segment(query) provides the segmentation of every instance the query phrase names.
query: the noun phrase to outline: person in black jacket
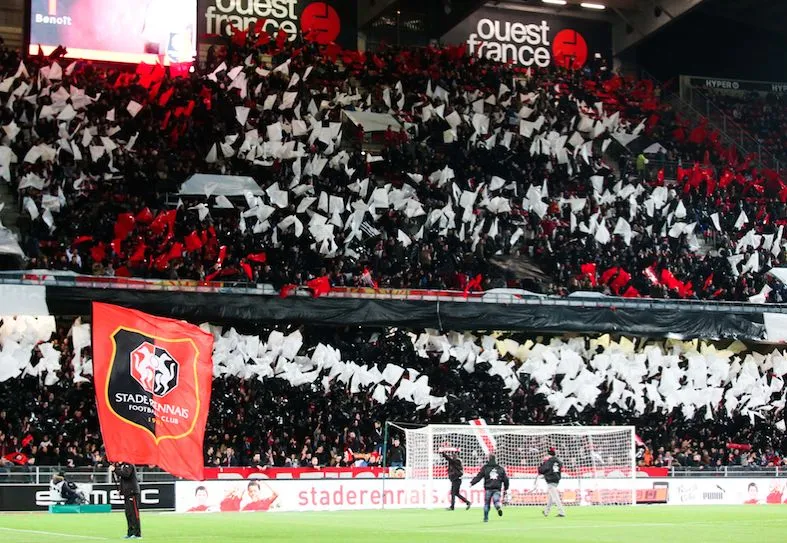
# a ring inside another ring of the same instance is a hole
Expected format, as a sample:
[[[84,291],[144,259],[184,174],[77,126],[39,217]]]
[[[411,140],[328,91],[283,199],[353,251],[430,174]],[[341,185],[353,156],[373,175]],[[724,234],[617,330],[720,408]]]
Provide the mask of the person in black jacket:
[[[457,498],[466,504],[466,509],[470,509],[472,503],[459,493],[463,474],[463,466],[457,452],[442,452],[442,455],[448,463],[448,477],[451,482],[451,504],[448,510],[454,510],[455,506],[455,499]]]
[[[544,516],[548,516],[553,504],[557,507],[559,517],[565,517],[565,513],[557,486],[561,479],[563,463],[556,455],[556,448],[549,448],[548,452],[548,456],[539,468],[539,474],[543,475],[548,487],[548,499],[546,507],[543,512]]]
[[[494,502],[494,506],[497,511],[499,516],[503,515],[501,504],[501,491],[504,493],[509,487],[509,480],[504,469],[497,464],[495,456],[490,454],[487,462],[481,469],[471,482],[471,487],[483,478],[485,491],[484,510],[484,522],[488,522],[488,518],[491,502]]]
[[[135,467],[133,464],[123,462],[109,467],[112,472],[119,486],[119,490],[124,499],[124,506],[127,523],[127,532],[126,539],[134,539],[141,538],[141,530],[139,510],[140,490]]]

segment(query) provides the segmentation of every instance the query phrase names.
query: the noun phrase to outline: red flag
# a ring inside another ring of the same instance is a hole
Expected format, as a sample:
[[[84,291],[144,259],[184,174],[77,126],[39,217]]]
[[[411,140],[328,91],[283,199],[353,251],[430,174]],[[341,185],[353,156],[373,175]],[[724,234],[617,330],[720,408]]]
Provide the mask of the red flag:
[[[261,32],[258,37],[255,43],[255,47],[260,47],[269,43],[270,43],[270,35],[266,32]]]
[[[168,251],[168,255],[169,259],[175,259],[183,257],[183,244],[179,242],[175,242]]]
[[[121,239],[125,239],[132,230],[134,229],[135,221],[134,215],[130,213],[122,213],[118,215],[114,228],[115,238]]]
[[[120,239],[115,239],[110,242],[110,246],[115,255],[121,255],[122,251],[122,240]]]
[[[131,274],[129,270],[126,266],[121,266],[115,270],[115,277],[131,278]]]
[[[24,453],[18,452],[10,453],[4,456],[3,458],[8,461],[21,466],[27,465],[28,461],[28,457]]]
[[[109,461],[158,466],[174,475],[193,480],[204,480],[203,441],[210,401],[213,373],[212,354],[213,336],[196,326],[177,320],[158,317],[112,305],[94,302],[92,340],[95,390],[102,437]]]
[[[361,276],[362,281],[364,285],[376,289],[378,288],[378,284],[374,279],[370,270],[366,267],[364,267],[363,272]]]
[[[154,268],[159,271],[162,272],[166,270],[169,264],[170,259],[170,255],[168,253],[164,253],[156,257],[153,263]]]
[[[226,258],[227,251],[227,247],[226,245],[222,245],[219,250],[219,254],[216,263],[219,268],[223,265],[223,263]]]
[[[298,288],[298,285],[294,284],[286,284],[281,287],[279,294],[280,298],[286,298],[294,291]]]
[[[170,77],[174,79],[181,77],[188,77],[193,63],[191,62],[182,62],[180,63],[172,63],[169,67]]]
[[[230,23],[229,27],[232,32],[231,42],[235,45],[239,47],[244,47],[246,40],[246,32],[238,29]]]
[[[199,250],[203,245],[202,241],[195,230],[188,235],[184,238],[185,244],[187,251],[192,252]]]
[[[140,242],[136,247],[134,251],[129,258],[129,262],[134,263],[143,262],[145,259],[146,246],[144,242]]]
[[[469,281],[465,287],[464,292],[464,296],[467,297],[469,293],[474,290],[477,291],[482,291],[481,285],[483,280],[483,275],[479,274]]]
[[[24,447],[25,447],[31,443],[34,439],[34,438],[31,434],[27,434],[23,439],[21,442],[23,448]]]
[[[286,31],[282,28],[280,28],[276,36],[276,42],[277,48],[282,49],[288,38],[288,35]]]
[[[72,245],[78,245],[86,242],[93,241],[93,237],[88,235],[83,235],[78,237],[73,241]]]
[[[629,283],[631,279],[631,275],[625,270],[621,268],[618,268],[618,272],[615,278],[610,282],[609,286],[616,294],[620,294],[625,286]]]
[[[585,263],[580,266],[582,275],[590,280],[592,287],[597,287],[597,267],[596,263]]]
[[[168,90],[161,94],[161,95],[158,102],[160,106],[165,106],[168,102],[174,92],[174,87],[170,87]]]
[[[326,276],[322,276],[311,280],[307,282],[307,286],[311,289],[313,293],[313,297],[318,297],[328,293],[331,291],[330,279]]]
[[[703,290],[707,290],[712,286],[714,277],[714,273],[712,271],[710,274],[705,280],[703,284]]]
[[[106,251],[104,243],[100,243],[95,246],[91,248],[91,257],[94,262],[102,262],[106,255]]]
[[[660,283],[658,278],[652,265],[643,271],[643,273],[648,280],[654,285],[658,286]]]
[[[682,282],[678,280],[670,270],[665,268],[661,273],[661,282],[670,289],[678,290],[682,286]]]
[[[629,286],[623,294],[622,296],[625,298],[635,298],[640,297],[640,293],[632,286]]]
[[[701,124],[692,130],[689,137],[689,142],[696,144],[700,144],[704,142],[707,137],[707,132],[704,125]]]
[[[244,273],[250,281],[253,279],[253,274],[251,266],[246,262],[242,262],[241,261],[240,266],[244,272]]]
[[[171,118],[172,112],[171,110],[168,110],[165,115],[164,119],[161,122],[160,127],[161,131],[165,131],[167,129],[170,118]]]
[[[150,224],[153,220],[153,215],[149,208],[145,207],[140,212],[139,211],[135,217],[136,222],[143,224]]]
[[[135,70],[136,75],[144,76],[150,74],[153,70],[154,66],[153,64],[139,63]]]
[[[246,259],[253,262],[262,264],[267,261],[267,257],[265,252],[260,252],[258,253],[253,253],[246,255]]]

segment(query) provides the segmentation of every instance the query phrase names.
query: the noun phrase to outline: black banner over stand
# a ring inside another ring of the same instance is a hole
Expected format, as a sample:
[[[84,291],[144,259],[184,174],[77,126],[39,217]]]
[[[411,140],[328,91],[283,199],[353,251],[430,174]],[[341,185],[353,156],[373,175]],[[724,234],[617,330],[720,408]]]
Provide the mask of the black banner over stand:
[[[683,338],[761,340],[766,338],[763,312],[736,312],[733,307],[712,311],[687,308],[682,311],[655,303],[637,307],[624,307],[623,302],[612,300],[600,307],[561,304],[556,302],[537,304],[463,302],[342,298],[313,298],[295,297],[283,299],[277,296],[161,291],[153,291],[46,286],[47,307],[52,315],[89,315],[91,301],[106,302],[151,313],[185,320],[196,323],[209,322],[218,324],[287,322],[331,326],[389,326],[451,330],[500,330],[548,333],[617,333],[654,337],[673,337],[678,334]]]

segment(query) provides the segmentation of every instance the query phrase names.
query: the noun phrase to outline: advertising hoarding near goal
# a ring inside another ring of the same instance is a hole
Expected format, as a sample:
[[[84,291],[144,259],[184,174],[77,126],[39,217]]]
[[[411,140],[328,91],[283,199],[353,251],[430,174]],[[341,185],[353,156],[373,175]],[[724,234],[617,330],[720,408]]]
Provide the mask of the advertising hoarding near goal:
[[[431,491],[425,481],[401,479],[302,480],[281,480],[209,481],[203,482],[181,481],[176,483],[176,512],[287,511],[323,511],[373,509],[440,508],[449,505],[450,482],[444,480],[434,486]],[[609,494],[620,493],[629,494],[634,485],[638,504],[700,505],[783,504],[787,501],[787,480],[776,478],[686,478],[611,479],[597,481],[590,485],[585,481],[570,479],[562,480],[559,487],[564,505],[583,506],[610,502]],[[546,488],[541,480],[535,492],[529,492],[533,487],[533,478],[512,479],[511,501],[521,505],[541,506],[546,503]],[[482,506],[484,494],[482,484],[469,487],[469,479],[464,479],[461,492],[470,499],[474,506]]]
[[[543,68],[555,63],[564,67],[583,68],[597,52],[609,61],[611,57],[611,27],[609,23],[596,20],[561,16],[522,10],[512,10],[487,6],[477,10],[440,38],[442,43],[451,45],[466,44],[470,55],[513,64],[524,67]]]
[[[112,62],[154,64],[160,60],[165,64],[191,61],[196,53],[197,24],[196,9],[196,0],[148,0],[144,2],[128,0],[30,0],[29,53],[35,55],[40,47],[45,55],[50,54],[57,46],[62,45],[68,50],[67,57]]]

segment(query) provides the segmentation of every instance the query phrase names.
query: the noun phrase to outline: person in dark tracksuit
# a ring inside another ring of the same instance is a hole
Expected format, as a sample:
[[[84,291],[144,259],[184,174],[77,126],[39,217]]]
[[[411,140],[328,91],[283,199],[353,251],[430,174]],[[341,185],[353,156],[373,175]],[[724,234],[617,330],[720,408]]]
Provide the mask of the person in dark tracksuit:
[[[488,522],[488,515],[493,501],[499,516],[503,515],[501,504],[501,490],[504,494],[509,487],[509,480],[504,469],[497,464],[495,456],[490,454],[487,462],[481,469],[471,482],[471,487],[483,478],[485,491],[484,510],[484,522]]]
[[[140,488],[137,478],[135,466],[124,462],[110,467],[114,474],[115,478],[118,483],[120,492],[124,499],[124,506],[127,523],[127,532],[126,539],[134,539],[141,538],[141,530],[139,510],[140,496]]]
[[[471,503],[469,500],[460,494],[460,490],[463,473],[463,466],[456,452],[450,453],[443,452],[442,455],[448,463],[448,477],[451,482],[451,504],[448,510],[454,510],[455,504],[455,499],[457,498],[466,504],[466,509],[470,509]]]
[[[565,517],[565,513],[557,486],[561,479],[563,463],[556,455],[555,447],[548,450],[548,456],[539,468],[539,474],[543,475],[548,487],[548,499],[546,507],[543,512],[544,516],[548,516],[553,504],[557,507],[559,517]]]

